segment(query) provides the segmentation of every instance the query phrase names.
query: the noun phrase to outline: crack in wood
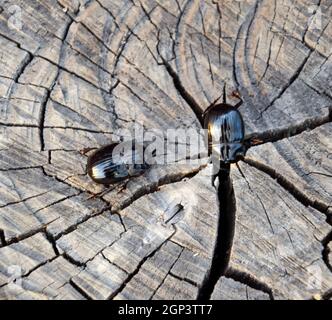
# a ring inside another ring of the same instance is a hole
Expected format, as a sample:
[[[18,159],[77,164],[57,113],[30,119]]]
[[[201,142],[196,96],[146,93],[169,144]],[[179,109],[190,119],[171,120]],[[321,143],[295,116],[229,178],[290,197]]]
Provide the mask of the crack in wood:
[[[198,300],[209,300],[216,284],[222,275],[223,276],[227,269],[229,264],[233,240],[235,228],[235,223],[236,205],[233,186],[230,176],[230,164],[221,167],[218,176],[219,184],[218,188],[219,210],[219,216],[217,230],[217,236],[215,241],[215,245],[211,263],[210,269],[206,275],[200,288],[197,297]]]
[[[93,215],[88,215],[82,219],[77,223],[74,224],[70,226],[66,229],[58,234],[56,235],[58,236],[54,237],[55,241],[58,241],[61,237],[70,233],[76,230],[82,224],[88,221],[93,218],[97,217],[101,215],[112,208],[111,207],[108,203],[102,210],[101,210],[96,213],[92,214]]]
[[[0,32],[0,36],[16,44],[21,50],[32,54],[35,58],[39,58],[44,60],[48,62],[56,67],[60,70],[66,72],[71,75],[87,83],[97,89],[105,93],[109,93],[108,91],[80,75],[70,70],[58,63],[57,63],[45,56],[40,56],[42,55],[32,53],[26,49],[22,48],[20,43],[8,37],[1,33]]]
[[[292,137],[300,134],[304,132],[309,130],[313,130],[319,127],[332,121],[332,106],[328,106],[328,114],[321,116],[314,117],[308,118],[297,124],[282,128],[273,129],[257,133],[251,133],[245,137],[245,142],[249,147],[256,146],[270,142],[276,142],[283,139]]]
[[[311,56],[314,51],[313,49],[309,49],[309,53],[305,58],[301,64],[296,70],[295,72],[286,84],[281,90],[276,97],[272,99],[270,103],[261,111],[259,116],[257,117],[256,121],[262,118],[264,113],[278,100],[279,100],[290,86],[297,80],[305,66]]]
[[[38,169],[40,168],[40,164],[39,166],[35,166],[19,167],[8,168],[4,169],[0,168],[0,172],[16,171],[24,170],[33,169]]]
[[[116,16],[106,7],[99,1],[101,0],[95,0],[95,2],[99,4],[99,6],[105,10],[112,18],[114,21],[114,22],[119,30],[120,30],[120,27],[116,19]]]
[[[302,37],[302,43],[306,43],[306,36],[312,21],[313,16],[316,14],[317,10],[321,10],[321,0],[318,0],[316,6],[318,7],[316,8],[315,8],[311,14],[311,17],[307,19],[307,23],[306,23],[304,31]]]
[[[162,280],[153,292],[149,299],[150,300],[152,300],[155,295],[159,289],[164,283],[168,275],[171,275],[171,271],[174,266],[179,259],[184,250],[184,248],[182,248],[177,256],[175,260],[170,267],[168,271]],[[172,276],[174,276],[173,274]]]
[[[244,162],[253,167],[263,172],[268,175],[278,183],[284,189],[292,195],[298,201],[305,206],[310,206],[315,209],[319,211],[325,215],[327,215],[327,211],[329,206],[325,203],[319,200],[313,200],[310,198],[295,185],[289,180],[274,169],[266,164],[250,158],[244,158]]]
[[[39,128],[40,142],[41,146],[41,150],[42,152],[45,148],[44,133],[44,128],[46,112],[46,107],[48,102],[50,98],[50,96],[58,81],[60,74],[60,70],[58,67],[57,73],[50,88],[48,90],[47,88],[47,93],[43,103],[42,104],[40,112]],[[60,64],[63,59],[64,51],[63,53],[64,44],[65,43],[68,36],[70,28],[72,25],[73,21],[69,22],[64,31],[63,39],[60,39],[64,42],[61,45],[60,49],[59,58],[59,62]]]
[[[124,272],[124,273],[128,275],[128,273],[125,269],[111,261],[111,260],[107,258],[103,252],[106,248],[104,248],[103,251],[100,252],[101,256],[110,264],[115,266],[117,268]]]
[[[38,125],[28,124],[22,124],[10,123],[6,123],[0,122],[0,126],[7,127],[16,127],[31,128],[38,128]]]
[[[13,79],[15,83],[19,83],[19,79],[20,77],[25,71],[28,67],[32,61],[34,57],[30,52],[25,52],[27,53],[27,57],[26,58],[23,62],[22,64],[18,69],[16,74]]]
[[[151,17],[151,13],[157,8],[157,5],[154,6],[150,11],[150,12],[147,11],[144,6],[140,0],[138,0],[139,3],[142,10],[148,19],[151,24],[153,25],[156,30],[159,30],[158,26],[154,23]],[[132,2],[133,4],[134,2],[135,1],[131,0]]]
[[[184,88],[179,77],[175,71],[169,63],[161,54],[159,50],[160,39],[160,35],[158,32],[158,36],[157,51],[159,56],[162,60],[162,65],[164,65],[166,70],[172,79],[173,81],[174,86],[181,96],[187,103],[190,107],[196,116],[202,127],[204,127],[202,114],[203,110],[195,100],[191,94]]]
[[[59,251],[56,245],[56,242],[54,238],[47,230],[47,227],[44,232],[46,238],[50,243],[51,244],[55,254],[58,257],[60,255]]]
[[[45,150],[44,133],[44,127],[46,111],[46,106],[50,97],[51,93],[52,90],[56,82],[54,82],[54,83],[51,90],[47,90],[47,93],[43,102],[41,105],[41,107],[39,117],[39,127],[38,125],[39,131],[40,147],[41,151],[43,151]]]
[[[132,195],[128,201],[124,201],[116,210],[117,211],[112,211],[112,213],[118,212],[121,210],[123,210],[129,206],[134,202],[138,200],[142,197],[155,192],[159,190],[159,188],[170,184],[182,181],[185,179],[191,179],[195,176],[202,170],[207,166],[203,165],[198,168],[188,173],[184,174],[180,174],[178,173],[174,175],[161,177],[158,181],[157,183],[152,183],[154,184],[142,186],[142,188],[138,190],[133,194]]]
[[[4,208],[8,206],[17,204],[23,202],[27,201],[31,199],[39,197],[49,192],[51,190],[47,190],[47,191],[42,192],[38,194],[27,197],[23,199],[21,199],[17,201],[12,201],[7,203],[3,205],[0,205],[0,208]],[[37,167],[37,168],[41,168],[39,167],[41,166]]]
[[[229,268],[225,273],[225,277],[241,283],[252,288],[263,292],[269,295],[270,299],[270,300],[274,300],[273,294],[273,290],[265,283],[259,280],[252,275],[243,271],[237,270],[233,268]]]
[[[111,294],[109,296],[107,299],[108,300],[112,300],[117,294],[121,293],[126,286],[130,281],[139,271],[142,266],[148,259],[153,257],[160,249],[165,243],[175,235],[176,231],[176,228],[173,224],[174,232],[166,239],[155,249],[149,254],[142,259],[139,263],[135,269],[132,273],[128,274],[128,276],[123,282],[120,287]]]
[[[0,248],[6,246],[7,244],[5,237],[5,235],[4,230],[0,229]]]
[[[1,100],[1,99],[8,100],[6,101],[15,100],[24,101],[28,102],[37,103],[41,103],[42,101],[28,99],[19,97],[0,97],[0,102]]]
[[[60,129],[65,130],[69,129],[70,130],[74,130],[86,132],[92,133],[109,134],[113,134],[113,132],[109,131],[94,130],[92,129],[78,127],[70,126],[51,126],[47,125],[49,126],[44,126],[44,129]],[[43,151],[45,151],[44,149]]]
[[[256,191],[252,189],[250,184],[247,178],[241,169],[239,165],[237,165],[237,167],[241,175],[245,181],[247,185],[249,190],[256,196],[261,205],[266,217],[270,227],[273,234],[275,234],[275,232],[270,218],[262,200],[260,196]]]
[[[93,300],[93,298],[88,295],[88,293],[81,288],[71,279],[70,278],[69,283],[78,293],[80,293],[85,299],[89,300]]]
[[[329,256],[331,252],[331,251],[329,248],[329,244],[331,243],[332,239],[332,230],[321,242],[323,246],[322,255],[323,260],[326,265],[331,272],[332,272],[332,260],[331,262]]]
[[[21,278],[23,279],[28,277],[32,273],[41,267],[53,261],[58,257],[56,256],[53,257],[37,265],[31,269],[26,273],[20,277],[15,279],[19,279]]]
[[[63,251],[60,255],[66,260],[70,263],[76,266],[81,268],[86,269],[88,263],[90,262],[101,253],[104,258],[104,256],[102,253],[105,249],[111,246],[115,243],[122,238],[122,237],[127,231],[126,227],[125,229],[124,227],[124,231],[122,231],[116,239],[111,243],[105,246],[90,258],[83,262],[77,260],[67,253],[68,252]],[[56,244],[56,243],[59,238],[60,237],[52,237],[52,243],[54,243],[56,250],[58,250]],[[82,222],[78,224],[77,225],[75,229],[76,229],[78,225],[84,223]],[[104,213],[106,211],[104,211],[100,213]],[[119,269],[123,269],[120,266]],[[96,214],[95,216],[92,217],[96,217]],[[86,219],[84,222],[87,221]]]
[[[39,233],[44,233],[42,234],[46,235],[46,230],[47,226],[59,218],[56,218],[51,221],[35,229],[29,231],[18,236],[14,237],[13,236],[10,240],[6,240],[5,238],[5,245],[1,247],[5,247],[15,243],[19,243],[19,242],[27,239]]]
[[[308,84],[305,80],[301,79],[301,80],[305,85],[316,93],[320,96],[324,96],[330,100],[332,100],[332,95],[325,91],[320,91],[316,88],[310,84]],[[315,76],[311,77],[314,78],[315,78]],[[318,70],[318,72],[317,75],[319,72]],[[332,53],[331,54],[332,56]]]
[[[181,277],[175,274],[170,270],[168,274],[173,277],[181,281],[183,281],[197,288],[199,288],[199,285],[194,281],[186,277]]]
[[[70,263],[78,267],[83,268],[81,267],[86,268],[86,266],[87,262],[91,261],[91,260],[96,257],[94,255],[92,258],[85,262],[81,262],[75,259],[71,256],[65,252],[63,252],[62,251],[61,256]],[[103,249],[104,251],[104,248]]]
[[[267,72],[270,65],[270,61],[272,52],[272,46],[275,34],[272,35],[274,36],[272,36],[270,41],[269,48],[268,57],[266,62],[264,71],[261,77],[258,81],[258,86],[260,85],[262,81],[265,77]]]
[[[78,191],[78,192],[72,195],[68,196],[65,197],[55,201],[33,212],[33,214],[35,214],[45,209],[60,203],[72,198],[75,197],[80,196],[78,195],[82,194],[82,191]]]

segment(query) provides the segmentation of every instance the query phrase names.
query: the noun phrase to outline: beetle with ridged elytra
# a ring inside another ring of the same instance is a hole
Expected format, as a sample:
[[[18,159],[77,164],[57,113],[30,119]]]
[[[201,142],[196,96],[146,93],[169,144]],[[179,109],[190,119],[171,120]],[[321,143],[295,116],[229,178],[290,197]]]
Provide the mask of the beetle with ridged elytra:
[[[202,114],[204,127],[207,131],[208,135],[208,153],[211,157],[214,168],[214,173],[212,176],[212,183],[214,186],[214,182],[220,171],[224,171],[226,175],[229,173],[230,165],[244,159],[248,146],[245,140],[245,128],[242,116],[238,109],[242,105],[243,101],[237,92],[233,92],[231,95],[241,100],[234,106],[228,104],[226,100],[226,87],[224,84],[223,95],[223,99],[222,103],[216,103],[219,99],[219,98],[210,105]]]
[[[150,163],[144,161],[143,156],[145,144],[139,144],[134,141],[127,141],[125,142],[116,142],[99,148],[88,157],[87,166],[87,170],[88,174],[93,181],[99,184],[102,184],[108,187],[109,185],[129,179],[129,178],[141,175],[146,170],[150,167]]]

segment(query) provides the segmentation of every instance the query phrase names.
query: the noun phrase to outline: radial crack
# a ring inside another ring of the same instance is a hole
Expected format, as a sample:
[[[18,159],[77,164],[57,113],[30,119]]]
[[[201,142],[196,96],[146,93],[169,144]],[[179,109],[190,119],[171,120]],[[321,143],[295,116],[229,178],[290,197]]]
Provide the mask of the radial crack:
[[[159,289],[164,283],[168,275],[171,275],[171,271],[174,266],[180,257],[182,253],[184,250],[184,248],[182,248],[179,253],[175,260],[170,267],[167,273],[159,284],[153,292],[149,299],[149,300],[153,300],[152,299],[155,295]]]
[[[263,163],[253,159],[249,158],[244,158],[244,162],[253,167],[269,175],[273,179],[288,192],[297,200],[305,206],[310,206],[321,212],[327,216],[329,206],[325,203],[319,200],[315,200],[311,199],[302,191],[288,179],[276,171],[271,167]]]
[[[217,282],[227,269],[229,263],[235,228],[235,219],[236,205],[233,186],[229,173],[230,168],[229,165],[220,170],[218,174],[219,182],[218,192],[219,206],[220,206],[216,240],[210,270],[206,275],[198,294],[197,299],[202,300],[209,300]]]
[[[159,36],[159,32],[158,34],[158,41],[157,48],[158,56],[162,59],[162,63],[160,64],[164,65],[166,70],[171,77],[173,81],[174,86],[181,96],[187,103],[190,107],[196,116],[202,127],[204,127],[202,114],[203,110],[195,100],[192,95],[188,92],[182,84],[180,79],[176,72],[175,71],[169,63],[161,54],[159,50],[159,43],[160,41]]]
[[[253,133],[246,136],[245,142],[249,147],[264,144],[270,142],[276,142],[283,139],[298,135],[304,132],[304,131],[316,129],[316,128],[332,121],[332,106],[328,106],[328,114],[311,118],[308,118],[298,124],[287,127],[274,129],[269,130],[257,133]]]
[[[4,230],[0,229],[0,247],[6,246],[7,244],[5,237]]]
[[[322,241],[323,248],[322,253],[322,257],[324,262],[330,271],[332,272],[332,261],[330,261],[329,255],[331,254],[331,250],[329,248],[329,244],[331,243],[332,239],[332,230]]]

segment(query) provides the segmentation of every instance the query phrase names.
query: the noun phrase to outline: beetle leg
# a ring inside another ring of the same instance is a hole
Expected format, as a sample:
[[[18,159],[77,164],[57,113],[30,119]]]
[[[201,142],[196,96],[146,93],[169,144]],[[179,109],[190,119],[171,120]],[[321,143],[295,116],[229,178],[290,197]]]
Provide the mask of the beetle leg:
[[[260,139],[252,137],[245,139],[244,144],[245,145],[247,150],[251,147],[259,145],[263,143],[264,143],[264,141]]]
[[[115,188],[115,186],[105,185],[104,185],[106,189],[104,189],[104,190],[100,192],[90,196],[91,197],[86,198],[89,200],[90,199],[100,198],[106,194],[111,191]]]
[[[123,192],[126,188],[129,181],[129,179],[126,179],[123,183],[120,188],[117,192],[118,193],[119,193]]]
[[[216,189],[217,188],[215,184],[215,181],[218,176],[218,174],[215,174],[211,176],[211,180],[212,186]]]
[[[109,188],[107,189],[106,189],[98,193],[92,195],[87,198],[87,200],[98,198],[100,198],[113,189]]]
[[[218,176],[219,176],[220,168],[219,163],[219,159],[215,158],[212,155],[211,158],[212,166],[211,183],[212,185],[216,190],[218,186],[216,186],[215,181]]]
[[[263,141],[259,139],[252,139],[251,142],[252,147],[253,146],[258,145],[263,143]]]
[[[83,149],[79,151],[82,155],[85,155],[89,152],[96,149],[97,148],[93,148],[92,147],[88,148],[83,148]]]
[[[237,109],[243,104],[243,99],[241,97],[239,92],[237,91],[233,91],[232,94],[232,96],[237,98],[241,101],[237,103],[237,104],[233,107]]]

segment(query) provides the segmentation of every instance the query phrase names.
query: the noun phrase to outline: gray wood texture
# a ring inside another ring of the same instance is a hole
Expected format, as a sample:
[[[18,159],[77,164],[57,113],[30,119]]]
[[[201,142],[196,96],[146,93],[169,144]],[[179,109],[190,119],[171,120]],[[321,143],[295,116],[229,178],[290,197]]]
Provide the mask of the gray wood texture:
[[[332,0],[283,0],[204,1],[194,0],[74,0],[11,0],[0,6],[0,299],[197,299],[204,285],[208,287],[210,299],[330,299],[332,295],[332,157],[331,128],[332,100]],[[120,184],[101,197],[92,197],[105,189],[90,180],[86,173],[87,154],[83,154],[82,149],[98,147],[119,139],[119,132],[140,123],[144,128],[165,131],[170,128],[199,129],[200,123],[184,95],[190,96],[203,110],[222,93],[224,82],[230,104],[237,101],[230,93],[237,89],[245,103],[240,107],[248,134],[277,135],[275,140],[250,148],[245,161],[240,163],[241,172],[233,165],[231,171],[235,200],[234,236],[225,273],[217,276],[210,272],[218,233],[218,216],[224,209],[211,182],[211,166],[206,158],[190,164],[184,161],[154,168],[128,182],[125,188]]]

